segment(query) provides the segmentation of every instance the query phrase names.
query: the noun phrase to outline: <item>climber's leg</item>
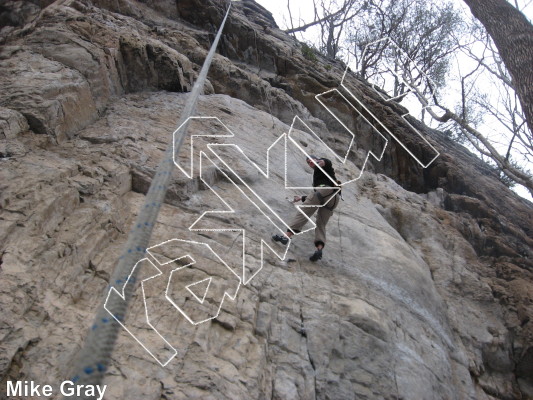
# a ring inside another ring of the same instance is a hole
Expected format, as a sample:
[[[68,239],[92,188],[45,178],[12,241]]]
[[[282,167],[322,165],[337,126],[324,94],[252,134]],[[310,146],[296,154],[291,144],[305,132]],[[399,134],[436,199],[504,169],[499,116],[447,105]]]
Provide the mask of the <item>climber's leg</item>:
[[[324,248],[326,241],[326,226],[329,220],[333,214],[333,210],[335,209],[338,204],[338,195],[335,195],[335,197],[328,201],[328,199],[326,203],[323,207],[319,208],[316,219],[315,238],[315,245],[317,250],[315,252],[310,258],[311,261],[316,261],[322,258],[322,249]]]
[[[299,233],[303,227],[309,220],[309,218],[320,208],[312,206],[320,206],[320,201],[315,191],[312,194],[308,196],[303,203],[303,206],[309,206],[300,208],[295,214],[289,223],[289,228],[288,233],[291,233],[292,237],[292,232]]]
[[[314,192],[307,196],[303,204],[305,206],[310,206],[301,208],[295,214],[289,223],[289,228],[285,234],[285,236],[280,235],[276,235],[272,236],[272,239],[277,242],[284,244],[288,244],[288,238],[290,238],[295,234],[299,233],[303,227],[309,220],[310,217],[317,211],[318,207],[312,207],[315,206],[320,206],[320,201]]]
[[[314,243],[317,248],[324,248],[326,241],[326,226],[329,220],[333,213],[333,210],[327,209],[324,207],[320,207],[318,211],[316,219],[315,235],[315,239]]]

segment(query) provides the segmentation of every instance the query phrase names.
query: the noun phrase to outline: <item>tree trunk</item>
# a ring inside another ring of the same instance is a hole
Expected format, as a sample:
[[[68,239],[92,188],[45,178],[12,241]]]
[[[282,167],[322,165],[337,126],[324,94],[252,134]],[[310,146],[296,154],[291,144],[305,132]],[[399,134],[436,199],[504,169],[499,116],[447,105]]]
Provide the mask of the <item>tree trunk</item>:
[[[511,76],[514,89],[517,93],[531,133],[533,136],[533,26],[522,13],[505,0],[463,0],[471,9],[473,15],[484,25],[495,44],[505,65]]]
[[[326,52],[328,57],[332,59],[334,59],[336,55],[336,50],[334,33],[335,27],[334,20],[329,20],[331,21],[328,21],[329,26],[328,27],[328,34],[326,46]]]

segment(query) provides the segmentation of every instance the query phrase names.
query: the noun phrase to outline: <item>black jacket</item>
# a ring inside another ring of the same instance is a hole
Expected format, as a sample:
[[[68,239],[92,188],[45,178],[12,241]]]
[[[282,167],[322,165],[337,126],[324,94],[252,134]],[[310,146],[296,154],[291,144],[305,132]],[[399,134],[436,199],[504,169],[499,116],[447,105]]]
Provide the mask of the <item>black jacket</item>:
[[[321,158],[318,160],[323,160],[325,163],[324,167],[320,167],[324,170],[324,172],[318,167],[314,167],[313,182],[313,187],[318,187],[322,185],[330,187],[336,186],[336,178],[334,169],[330,160],[325,158]],[[328,175],[324,174],[325,171]]]

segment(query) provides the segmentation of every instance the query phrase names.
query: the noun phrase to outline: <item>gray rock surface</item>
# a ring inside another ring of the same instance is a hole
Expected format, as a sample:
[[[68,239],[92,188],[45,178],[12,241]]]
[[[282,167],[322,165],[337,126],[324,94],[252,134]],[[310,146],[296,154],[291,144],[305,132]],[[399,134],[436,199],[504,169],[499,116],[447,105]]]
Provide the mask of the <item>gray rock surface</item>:
[[[235,301],[225,301],[218,317],[194,326],[161,296],[167,281],[152,279],[145,292],[160,333],[179,351],[176,357],[164,368],[122,329],[105,382],[107,399],[533,399],[533,205],[515,195],[465,149],[417,123],[442,156],[428,170],[422,170],[392,138],[381,163],[372,159],[360,179],[342,189],[344,199],[328,225],[328,243],[320,263],[307,261],[313,250],[311,231],[295,237],[284,260],[267,250],[264,265],[248,285],[241,285]],[[24,8],[21,2],[9,1],[2,21],[8,21],[0,33],[0,382],[2,394],[8,380],[23,380],[55,385],[70,377],[71,366],[99,305],[108,291],[110,276],[176,124],[223,13],[223,4],[209,0],[163,1],[85,1],[63,0]],[[278,30],[268,12],[250,0],[236,3],[196,115],[216,117],[236,135],[232,140],[259,166],[266,167],[266,150],[289,129],[296,114],[339,154],[350,142],[345,133],[313,97],[339,84],[344,65],[328,60],[307,60],[296,42]],[[282,189],[285,153],[276,149],[270,153],[271,176],[267,179],[230,148],[216,150],[230,165],[224,165],[210,152],[213,164],[206,163],[204,180],[231,205],[239,206],[236,214],[209,215],[203,223],[211,227],[246,230],[251,238],[267,238],[276,230],[228,181],[229,166],[243,178],[239,188],[251,187],[280,216],[291,215],[295,207],[285,200],[302,191]],[[203,212],[225,209],[218,198],[199,178],[189,179],[177,169],[150,242],[153,246],[176,237],[203,241],[231,261],[230,267],[239,274],[239,235],[235,232],[191,232],[187,229]],[[401,105],[384,105],[369,87],[350,76],[350,86],[380,119],[410,146],[423,153],[424,146],[403,121]],[[343,181],[358,176],[367,149],[381,145],[369,126],[339,105],[339,111],[359,134],[345,166],[336,166]],[[289,152],[289,179],[300,182],[311,181],[300,153]],[[127,321],[142,335],[143,298],[135,297]],[[311,153],[323,151],[323,145],[305,129],[297,132],[300,145]],[[220,124],[192,124],[188,134],[221,133]],[[252,273],[261,267],[256,247],[245,258]],[[199,139],[195,145],[209,153],[207,142],[228,143],[223,139]],[[197,254],[210,266],[210,254]],[[189,309],[201,316],[205,309]]]

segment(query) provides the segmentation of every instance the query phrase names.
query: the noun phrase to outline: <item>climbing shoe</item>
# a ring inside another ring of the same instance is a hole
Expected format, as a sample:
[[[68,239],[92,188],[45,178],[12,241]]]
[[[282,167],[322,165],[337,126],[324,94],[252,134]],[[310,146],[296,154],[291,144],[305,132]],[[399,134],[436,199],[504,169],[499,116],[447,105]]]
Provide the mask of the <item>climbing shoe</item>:
[[[319,249],[314,252],[314,253],[309,259],[314,262],[319,260],[322,259],[322,249]]]
[[[274,242],[279,242],[285,245],[288,243],[289,239],[285,236],[284,236],[277,234],[272,236],[272,240],[276,241]]]

